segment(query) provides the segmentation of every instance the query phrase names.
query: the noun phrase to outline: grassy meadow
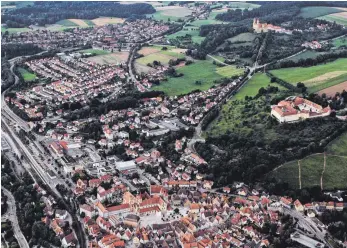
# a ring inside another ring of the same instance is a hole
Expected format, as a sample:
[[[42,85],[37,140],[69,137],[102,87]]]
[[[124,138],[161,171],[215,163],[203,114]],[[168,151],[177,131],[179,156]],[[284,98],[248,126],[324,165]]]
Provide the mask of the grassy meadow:
[[[18,67],[18,69],[24,80],[25,81],[31,81],[35,79],[36,79],[36,75],[30,72],[25,69],[20,67],[19,69]]]
[[[314,6],[312,7],[305,7],[301,9],[299,16],[306,18],[314,18],[331,14],[341,12],[343,12],[343,10],[337,8],[331,7],[318,6]]]
[[[161,82],[161,84],[157,86],[153,87],[153,90],[160,90],[166,93],[171,96],[185,94],[198,89],[202,90],[206,90],[214,85],[214,80],[220,79],[226,77],[230,77],[236,75],[242,74],[243,70],[241,71],[233,66],[226,66],[226,69],[222,69],[223,67],[218,67],[209,60],[201,60],[199,61],[195,61],[194,63],[187,66],[180,67],[176,69],[177,73],[183,73],[185,76],[175,78],[173,77],[168,78],[168,82]],[[196,84],[196,81],[200,81],[202,84]]]

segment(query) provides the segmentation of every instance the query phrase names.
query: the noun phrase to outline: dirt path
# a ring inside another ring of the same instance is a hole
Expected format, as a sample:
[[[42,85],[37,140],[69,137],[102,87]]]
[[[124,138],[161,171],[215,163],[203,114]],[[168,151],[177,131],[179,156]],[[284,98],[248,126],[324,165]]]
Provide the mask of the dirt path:
[[[298,160],[298,164],[299,176],[299,188],[302,189],[301,176],[301,162],[300,164],[301,160]]]
[[[323,170],[321,176],[321,181],[320,179],[321,183],[320,181],[321,185],[321,190],[323,190],[323,175],[325,171],[326,165],[326,154],[324,151],[324,165]]]

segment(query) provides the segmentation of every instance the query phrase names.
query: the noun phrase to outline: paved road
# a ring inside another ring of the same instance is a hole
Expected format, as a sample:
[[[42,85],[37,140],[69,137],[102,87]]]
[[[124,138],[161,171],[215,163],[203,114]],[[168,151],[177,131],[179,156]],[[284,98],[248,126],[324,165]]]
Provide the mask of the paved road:
[[[8,210],[7,211],[7,219],[11,221],[15,238],[17,239],[18,243],[21,248],[29,248],[29,247],[28,243],[19,227],[18,220],[16,214],[16,207],[15,200],[13,196],[10,191],[9,191],[3,187],[1,187],[2,191],[7,197]]]

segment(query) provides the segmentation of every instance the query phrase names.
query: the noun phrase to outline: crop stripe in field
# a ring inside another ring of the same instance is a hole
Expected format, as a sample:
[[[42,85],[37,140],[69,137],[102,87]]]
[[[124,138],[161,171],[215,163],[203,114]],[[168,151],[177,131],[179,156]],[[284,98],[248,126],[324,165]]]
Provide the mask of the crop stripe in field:
[[[323,177],[326,167],[326,154],[324,151],[324,162],[323,171],[322,172],[320,182],[321,180],[320,184],[321,182],[321,190],[323,190]]]
[[[299,180],[299,188],[301,189],[302,188],[301,179],[301,167],[300,160],[298,160],[298,166]]]

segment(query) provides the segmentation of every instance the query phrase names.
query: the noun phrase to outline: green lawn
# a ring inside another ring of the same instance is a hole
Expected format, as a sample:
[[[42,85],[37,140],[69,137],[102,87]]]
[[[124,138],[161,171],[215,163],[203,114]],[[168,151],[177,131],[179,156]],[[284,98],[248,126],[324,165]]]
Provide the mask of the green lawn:
[[[341,12],[343,12],[343,10],[331,7],[326,7],[319,6],[315,7],[305,7],[301,9],[299,16],[306,18],[314,18],[331,14]]]
[[[179,19],[185,19],[186,17],[187,16],[191,14],[191,10],[190,10],[187,8],[178,8],[180,9],[162,10],[158,10],[154,13],[145,15],[148,17],[151,17],[156,20],[161,21],[167,22],[168,21],[176,21]]]
[[[336,188],[341,189],[347,189],[347,152],[345,152],[346,157],[327,156],[326,167],[326,169],[323,176],[323,189],[332,189]]]
[[[330,15],[327,15],[319,17],[316,19],[320,19],[332,22],[336,22],[338,24],[342,25],[347,26],[347,18],[336,16]]]
[[[316,155],[313,155],[305,158],[301,160],[301,178],[302,188],[306,188],[314,186],[320,185],[320,180],[324,165],[324,156],[320,154]]]
[[[231,66],[218,67],[216,70],[216,72],[224,77],[231,77],[235,75],[242,75],[244,71],[244,69],[236,68],[235,66],[229,65]],[[222,59],[221,61],[223,61]]]
[[[32,29],[26,28],[9,28],[1,27],[1,31],[2,33],[7,31],[10,33],[8,34],[20,32],[25,32],[32,31]]]
[[[64,20],[59,21],[55,24],[57,24],[67,27],[71,27],[78,26],[77,24],[69,20],[66,19]]]
[[[184,76],[176,78],[170,77],[167,82],[163,82],[158,86],[153,87],[153,90],[160,90],[166,93],[171,96],[185,94],[197,89],[204,90],[208,89],[214,84],[213,81],[225,77],[217,72],[218,67],[212,64],[212,61],[206,60],[202,60],[200,61],[195,61],[193,64],[176,69],[177,73],[183,73]],[[229,76],[233,73],[219,72],[221,73],[228,74]],[[196,84],[196,81],[200,81],[201,85]],[[233,69],[234,73],[238,73],[238,71]]]
[[[25,69],[23,68],[18,68],[18,69],[22,76],[25,81],[31,81],[35,79],[36,79],[36,75],[32,73],[31,73]]]
[[[203,25],[219,24],[221,24],[224,22],[217,20],[213,19],[215,18],[212,19],[208,18],[210,19],[202,20],[196,20],[190,23],[190,24],[194,26],[199,27]]]
[[[97,55],[103,55],[111,53],[109,51],[94,49],[86,49],[84,50],[80,50],[77,52],[86,53],[91,53]]]
[[[344,59],[339,59],[332,62],[315,66],[305,68],[301,67],[285,68],[276,70],[272,70],[271,73],[277,77],[282,79],[294,85],[295,85],[299,82],[304,82],[307,87],[309,92],[315,92],[323,89],[340,83],[346,81],[347,71],[347,58],[342,58]],[[329,74],[330,76],[326,79],[318,79],[316,78],[328,73],[337,73],[336,75]],[[338,74],[337,72],[342,72]]]
[[[327,149],[327,153],[337,155],[343,156],[347,156],[347,132],[343,134],[338,138],[329,143]]]

